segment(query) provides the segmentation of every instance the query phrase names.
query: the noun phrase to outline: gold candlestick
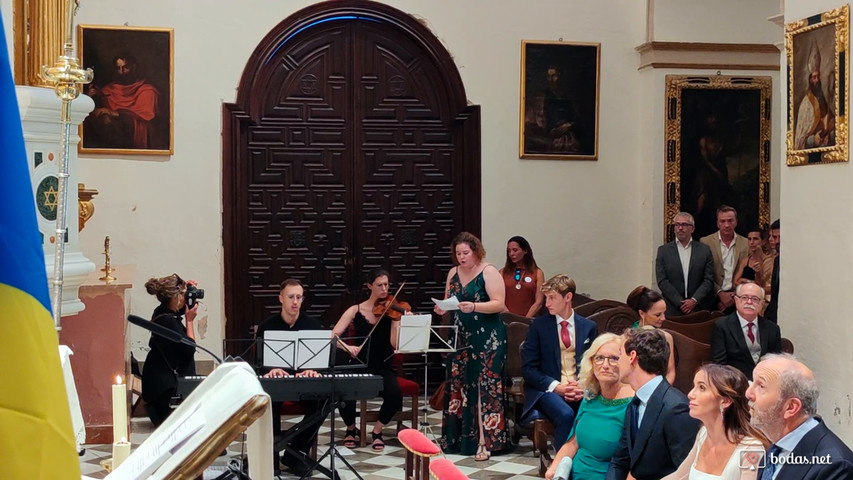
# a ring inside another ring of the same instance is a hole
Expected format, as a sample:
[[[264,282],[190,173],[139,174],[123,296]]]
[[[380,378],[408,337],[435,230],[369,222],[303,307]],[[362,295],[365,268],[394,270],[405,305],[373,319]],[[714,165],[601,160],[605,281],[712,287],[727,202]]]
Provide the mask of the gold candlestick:
[[[104,245],[105,265],[100,271],[102,271],[106,274],[103,276],[98,279],[104,281],[108,284],[117,279],[110,274],[116,270],[110,266],[110,237],[106,235]]]

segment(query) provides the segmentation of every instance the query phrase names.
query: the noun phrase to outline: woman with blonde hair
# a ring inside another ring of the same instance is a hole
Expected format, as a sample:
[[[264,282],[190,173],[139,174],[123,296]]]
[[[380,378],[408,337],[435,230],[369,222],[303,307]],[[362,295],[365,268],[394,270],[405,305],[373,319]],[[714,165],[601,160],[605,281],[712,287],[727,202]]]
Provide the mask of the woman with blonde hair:
[[[604,479],[610,463],[611,458],[616,450],[623,431],[626,408],[634,396],[634,392],[629,385],[620,382],[618,364],[621,341],[621,337],[611,333],[604,333],[596,338],[584,354],[581,363],[579,381],[584,387],[584,397],[577,413],[569,439],[559,450],[545,476],[547,480],[558,478],[568,479],[570,470],[572,477],[578,479]]]
[[[662,480],[756,480],[757,470],[742,467],[741,462],[745,453],[750,450],[758,451],[770,443],[763,434],[750,424],[749,403],[745,394],[748,384],[747,376],[733,367],[714,364],[708,364],[699,368],[694,377],[693,388],[688,395],[690,416],[701,421],[702,425],[693,448],[677,470]]]

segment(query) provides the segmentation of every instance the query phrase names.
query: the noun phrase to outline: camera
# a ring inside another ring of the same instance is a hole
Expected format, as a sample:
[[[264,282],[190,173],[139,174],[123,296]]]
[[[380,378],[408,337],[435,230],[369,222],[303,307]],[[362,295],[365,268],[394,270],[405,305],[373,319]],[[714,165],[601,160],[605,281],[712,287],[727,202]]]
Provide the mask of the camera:
[[[188,284],[186,290],[185,298],[187,307],[189,309],[193,308],[196,304],[198,299],[203,299],[205,295],[204,289],[197,288],[196,286]]]

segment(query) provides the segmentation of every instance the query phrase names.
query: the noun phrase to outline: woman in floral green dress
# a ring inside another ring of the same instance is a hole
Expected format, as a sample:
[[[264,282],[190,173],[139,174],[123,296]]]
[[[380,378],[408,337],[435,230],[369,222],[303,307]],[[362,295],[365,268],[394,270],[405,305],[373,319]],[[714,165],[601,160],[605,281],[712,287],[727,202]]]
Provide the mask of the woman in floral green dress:
[[[447,275],[445,298],[455,296],[459,301],[459,310],[450,311],[454,324],[458,327],[456,351],[447,358],[447,376],[441,440],[447,452],[475,456],[476,461],[488,460],[492,451],[503,450],[507,445],[507,435],[505,413],[504,371],[507,349],[506,328],[498,314],[504,310],[504,282],[497,268],[484,262],[485,250],[477,237],[467,232],[462,232],[454,240],[450,248],[455,266]],[[445,311],[436,306],[435,311],[441,316]]]

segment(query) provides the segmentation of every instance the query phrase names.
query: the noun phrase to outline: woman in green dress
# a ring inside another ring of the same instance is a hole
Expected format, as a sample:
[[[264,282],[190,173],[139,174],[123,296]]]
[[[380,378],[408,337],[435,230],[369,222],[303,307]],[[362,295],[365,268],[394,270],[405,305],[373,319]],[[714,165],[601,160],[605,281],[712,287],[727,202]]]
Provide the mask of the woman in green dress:
[[[450,245],[454,266],[449,272],[446,283],[445,298],[456,297],[459,302],[459,309],[450,311],[457,332],[456,351],[448,356],[441,443],[448,453],[474,454],[477,461],[488,460],[492,451],[505,449],[507,442],[505,407],[504,372],[507,348],[506,328],[498,314],[504,310],[504,282],[497,268],[485,262],[485,250],[477,237],[467,232],[461,232]],[[446,311],[436,306],[435,312],[442,316]]]
[[[618,446],[623,430],[626,408],[634,396],[634,392],[629,385],[620,383],[618,365],[621,337],[611,333],[604,333],[596,338],[584,354],[582,359],[579,379],[584,387],[584,397],[579,408],[569,439],[559,450],[551,466],[546,473],[545,480],[553,480],[559,469],[564,475],[567,465],[571,474],[570,478],[577,480],[604,479],[610,464],[610,460]]]

